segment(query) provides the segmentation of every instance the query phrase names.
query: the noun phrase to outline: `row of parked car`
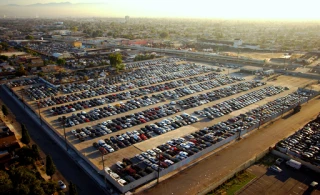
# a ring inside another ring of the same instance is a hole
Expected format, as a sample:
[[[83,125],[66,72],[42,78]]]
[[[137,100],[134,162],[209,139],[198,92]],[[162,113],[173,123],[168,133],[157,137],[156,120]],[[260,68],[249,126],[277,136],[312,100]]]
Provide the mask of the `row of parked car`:
[[[132,83],[127,83],[120,85],[109,85],[77,93],[54,97],[40,101],[41,107],[45,107],[54,105],[61,104],[82,99],[93,97],[110,93],[113,93],[129,89],[135,88],[136,85]],[[181,81],[174,81],[154,86],[140,88],[126,92],[121,93],[117,94],[111,94],[106,97],[110,103],[115,101],[115,99],[123,100],[132,98],[150,93],[156,92],[158,91],[167,90],[178,86],[182,86],[185,82],[190,82],[186,79]],[[183,77],[192,76],[203,73],[201,69],[199,72],[192,72],[190,76],[188,72],[178,73],[183,75]],[[35,97],[38,95],[35,93],[30,93]],[[161,78],[159,81],[160,82],[164,81]],[[42,94],[40,97],[44,97]],[[196,79],[198,78],[193,78]],[[67,89],[70,90],[72,89]]]
[[[111,77],[113,82],[110,83],[110,77],[108,77],[104,79],[100,79],[97,81],[93,81],[89,80],[88,82],[84,83],[79,83],[65,84],[60,86],[59,88],[62,92],[67,93],[71,93],[86,90],[94,89],[100,87],[117,84],[122,83],[124,84],[123,85],[119,87],[124,89],[121,90],[127,89],[122,87],[134,84],[130,83],[124,83],[129,81],[148,77],[148,75],[157,76],[159,76],[172,73],[173,72],[181,71],[181,67],[183,67],[185,71],[186,70],[193,68],[193,67],[187,65],[183,65],[175,66],[171,64],[169,65],[163,64],[158,66],[158,69],[152,68],[148,68],[148,67],[142,71],[143,70],[138,70],[136,71],[123,73],[122,75],[118,75],[113,77]],[[126,75],[125,79],[124,80],[124,75]]]
[[[151,97],[145,96],[142,98],[136,98],[143,95],[171,89],[180,86],[184,86],[186,82],[198,78],[196,77],[191,78],[193,79],[174,81],[167,83],[138,89],[126,92],[110,95],[104,97],[87,100],[76,102],[61,106],[56,107],[52,107],[49,111],[54,115],[59,115],[84,109],[101,105],[108,103],[108,104],[119,100],[135,98],[124,103],[116,104],[116,109],[121,109],[128,104],[128,110],[132,110],[131,107],[134,109],[139,108],[143,106],[147,106],[155,102],[149,100]],[[48,99],[40,101],[41,107],[54,105],[57,103],[61,103],[65,102],[81,100],[83,96],[82,95],[77,97],[73,95],[68,95],[55,98]],[[217,83],[213,86],[220,86],[224,84],[236,82],[238,80],[242,80],[237,77],[230,77],[222,75],[218,75],[214,73],[210,73],[210,77],[217,79],[210,81]],[[169,93],[163,93],[163,95],[153,95],[152,97],[155,98],[156,104],[160,101],[165,101],[164,97],[169,97],[168,94],[172,94],[174,93],[169,91]],[[185,88],[181,87],[180,89],[185,92]],[[114,106],[108,105],[109,108]],[[188,87],[193,87],[193,84]],[[221,78],[215,78],[219,76]],[[213,74],[216,76],[211,76]],[[144,100],[147,99],[147,101]]]
[[[180,86],[184,85],[191,80],[200,80],[197,76],[189,79],[185,79],[176,81],[172,81],[167,83],[156,85],[148,87],[144,87],[133,90],[116,94],[112,94],[109,93],[113,93],[125,90],[126,89],[131,89],[136,87],[132,84],[133,85],[124,86],[120,85],[120,86],[113,85],[107,86],[94,90],[88,91],[67,95],[56,97],[51,97],[50,99],[46,99],[41,101],[40,102],[43,107],[75,101],[88,98],[102,95],[106,94],[110,94],[104,97],[100,99],[105,101],[107,103],[111,103],[117,100],[123,100],[133,98],[144,95],[157,92],[171,89]],[[211,72],[208,76],[213,77],[210,75],[214,74],[217,77],[221,76]]]
[[[232,136],[239,132],[249,129],[258,124],[260,120],[267,120],[263,117],[268,115],[268,112],[260,112],[261,108],[270,109],[270,111],[281,111],[281,108],[275,106],[276,104],[281,105],[283,98],[285,98],[289,101],[294,100],[297,94],[293,93],[285,97],[283,97],[247,112],[231,118],[226,121],[218,123],[209,127],[204,128],[188,135],[170,140],[154,148],[141,153],[129,158],[125,158],[122,162],[118,161],[107,171],[112,177],[122,185],[125,185],[143,177],[155,171],[162,170],[167,168],[174,164],[191,156],[200,151]],[[313,151],[318,149],[315,147],[311,147],[312,152]],[[313,124],[318,127],[319,127],[319,124]],[[308,134],[312,133],[308,130]]]
[[[315,120],[311,121],[302,128],[294,133],[294,134],[276,144],[276,148],[282,152],[287,153],[310,163],[317,166],[320,166],[320,114]]]
[[[184,109],[186,109],[196,107],[216,100],[236,94],[245,91],[264,85],[266,83],[264,83],[257,81],[246,81],[235,84],[222,88],[205,93],[196,95],[176,102],[179,105]],[[178,94],[180,98],[180,96],[187,95],[185,94],[181,94],[183,95]]]
[[[152,60],[142,62],[138,62],[128,63],[126,65],[126,69],[143,68],[150,66],[159,65],[166,63],[173,63],[182,61],[183,59],[173,57],[171,58],[164,58]]]
[[[201,111],[196,111],[195,114],[202,116],[206,116],[211,119],[215,119],[213,116],[218,117],[222,116],[231,112],[237,110],[254,103],[266,97],[266,94],[269,94],[272,90],[274,95],[279,93],[282,91],[282,87],[269,86],[259,90],[245,94],[237,98],[225,101],[216,105],[204,109],[205,112]],[[148,138],[165,133],[172,130],[176,129],[182,126],[188,125],[199,121],[198,117],[188,115],[187,113],[183,113],[182,115],[171,118],[170,117],[154,124],[148,125],[144,127],[139,130],[139,134],[147,135]],[[111,121],[107,121],[102,124],[99,124],[95,127],[99,129],[102,128],[101,131],[106,131],[101,134],[104,135],[114,132],[109,129],[106,125]],[[124,144],[121,143],[121,145],[129,146],[137,141],[143,141],[141,140],[133,140],[131,138]],[[239,120],[239,118],[235,117],[228,120],[230,122],[235,122]],[[236,107],[231,103],[239,102],[241,104]],[[121,138],[121,140],[117,140],[122,142],[122,135],[116,135],[116,138]],[[131,135],[131,132],[127,132],[126,133]]]
[[[10,88],[22,86],[31,85],[37,84],[41,82],[38,78],[34,78],[36,79],[27,79],[12,81],[7,82],[7,84]]]
[[[154,120],[173,114],[180,111],[181,109],[175,107],[176,102],[173,101],[169,104],[165,104],[154,108],[145,110],[141,112],[135,113],[132,115],[138,115],[140,118],[133,119],[132,121],[128,122],[118,119],[120,118],[113,119],[113,122],[109,125],[113,128],[112,132],[119,130],[131,127],[132,126],[138,125],[142,123],[141,119]],[[126,112],[135,107],[128,107],[128,105],[119,105],[118,109],[114,110],[110,107],[99,108],[95,108],[88,113],[85,112],[74,114],[71,116],[66,118],[65,126],[68,127],[74,126],[82,123],[97,120],[117,114]],[[235,86],[242,86],[242,82],[234,85],[225,87],[215,91],[216,96],[212,97],[216,100],[221,98],[226,97],[243,91],[241,90],[235,90],[239,88]],[[195,104],[199,105],[204,104],[210,102],[203,100],[201,95],[200,99],[193,98],[179,101],[178,103],[182,101],[186,104],[183,105],[189,105],[189,107],[185,106],[182,106],[183,109],[187,109],[191,107],[195,107]],[[225,88],[236,91],[235,92],[224,94]],[[151,103],[153,102],[149,97],[145,99]],[[259,86],[253,84],[251,88]],[[258,83],[258,81],[253,81],[254,83]],[[244,83],[249,83],[245,81]],[[137,107],[136,105],[133,106]],[[196,103],[199,102],[199,104]]]
[[[50,97],[57,96],[59,92],[57,89],[49,86],[44,85],[41,85],[37,86],[32,86],[26,89],[25,90],[26,95],[32,100],[34,101],[39,100]]]
[[[195,114],[197,114],[203,117],[208,117],[206,118],[212,119],[228,114],[233,111],[238,110],[247,106],[255,103],[269,96],[275,95],[280,93],[284,91],[284,88],[280,86],[270,86],[239,96],[212,106],[210,107],[204,108],[204,110],[199,111],[195,111]]]

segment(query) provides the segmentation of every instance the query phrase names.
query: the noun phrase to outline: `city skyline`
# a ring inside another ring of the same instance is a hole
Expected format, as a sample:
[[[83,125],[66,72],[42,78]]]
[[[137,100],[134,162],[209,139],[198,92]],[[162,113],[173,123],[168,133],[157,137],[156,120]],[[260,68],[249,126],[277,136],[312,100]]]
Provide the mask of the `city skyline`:
[[[312,0],[307,0],[302,4],[298,4],[288,0],[280,1],[273,0],[266,2],[258,2],[251,0],[237,1],[233,0],[229,0],[221,2],[204,0],[194,1],[184,1],[180,0],[170,1],[166,0],[162,1],[154,0],[138,0],[134,1],[124,0],[120,0],[116,1],[112,0],[104,1],[98,0],[94,1],[84,0],[77,0],[61,1],[47,0],[39,2],[39,0],[24,1],[20,0],[0,0],[0,12],[2,15],[23,17],[32,17],[36,13],[41,17],[123,17],[128,14],[132,17],[152,17],[197,18],[215,18],[238,19],[273,19],[296,20],[319,20],[320,16],[316,9],[319,2]],[[40,3],[43,5],[38,5]]]

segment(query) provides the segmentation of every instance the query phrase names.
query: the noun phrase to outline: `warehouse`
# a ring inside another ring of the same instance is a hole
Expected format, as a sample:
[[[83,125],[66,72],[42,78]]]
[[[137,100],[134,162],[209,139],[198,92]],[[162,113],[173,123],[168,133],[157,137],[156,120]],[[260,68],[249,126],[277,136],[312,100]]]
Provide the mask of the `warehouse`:
[[[263,72],[263,68],[256,67],[250,66],[245,66],[241,68],[240,67],[240,72],[245,73],[253,74],[261,72]]]

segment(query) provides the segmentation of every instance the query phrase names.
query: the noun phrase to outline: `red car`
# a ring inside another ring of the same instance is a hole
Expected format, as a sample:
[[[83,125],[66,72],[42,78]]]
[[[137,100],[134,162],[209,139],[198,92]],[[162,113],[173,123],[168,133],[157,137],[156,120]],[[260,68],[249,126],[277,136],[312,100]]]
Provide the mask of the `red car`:
[[[147,140],[148,138],[143,134],[141,134],[139,135],[142,140]]]

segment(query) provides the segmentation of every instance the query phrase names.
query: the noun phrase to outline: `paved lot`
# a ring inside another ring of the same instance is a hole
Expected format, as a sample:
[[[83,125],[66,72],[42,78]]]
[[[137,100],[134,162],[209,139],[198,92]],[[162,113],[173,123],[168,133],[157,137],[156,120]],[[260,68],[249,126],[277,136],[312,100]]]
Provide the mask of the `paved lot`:
[[[304,105],[301,112],[287,118],[281,119],[259,130],[253,132],[240,141],[230,145],[227,147],[215,153],[209,157],[187,169],[178,173],[173,177],[168,178],[152,188],[138,193],[139,194],[165,195],[168,194],[180,194],[178,195],[187,194],[193,195],[203,190],[212,183],[219,181],[222,177],[231,173],[235,169],[249,159],[253,158],[262,151],[265,150],[276,143],[294,132],[318,114],[320,105],[320,99],[317,98]]]
[[[142,150],[150,149],[173,138],[185,135],[196,131],[204,127],[209,126],[228,119],[241,113],[244,113],[253,108],[264,104],[267,102],[295,91],[299,87],[303,87],[314,81],[311,80],[284,76],[280,76],[276,81],[268,82],[266,86],[257,87],[250,90],[211,102],[207,104],[179,112],[169,117],[171,117],[182,114],[184,112],[191,114],[197,110],[202,110],[202,109],[239,96],[271,85],[280,85],[284,87],[286,86],[290,88],[290,89],[279,94],[265,99],[257,103],[241,109],[219,118],[212,120],[204,119],[199,122],[185,128],[180,128],[168,133],[153,138],[149,141],[136,144],[134,146],[122,149],[112,154],[108,154],[105,162],[105,166],[111,166],[117,161],[121,161],[124,157],[133,156],[141,152],[138,148]],[[92,147],[93,142],[97,142],[98,140],[107,138],[130,131],[136,130],[147,125],[163,120],[166,117],[128,128],[105,136],[87,140],[83,142],[81,142],[71,134],[70,130],[88,126],[92,126],[98,123],[130,114],[138,112],[161,105],[166,103],[170,103],[171,99],[167,101],[136,109],[130,111],[87,123],[81,124],[74,127],[66,128],[67,140],[72,144],[83,154],[89,158],[99,169],[102,169],[101,155],[96,149]],[[52,116],[48,112],[49,107],[40,109],[42,117],[46,120],[63,136],[63,128],[57,120],[58,116]],[[197,94],[202,94],[220,88],[226,87],[228,85],[224,85],[216,88],[207,90],[182,97],[180,100],[193,96]],[[232,73],[236,70],[229,71],[234,75],[243,77],[247,80],[252,80],[255,76],[236,73]],[[32,100],[31,104],[35,110],[37,110],[35,102]],[[69,113],[64,115],[69,117],[73,113]],[[89,108],[84,111],[89,111],[94,108]],[[22,90],[18,90],[17,93],[21,94]],[[97,106],[97,108],[105,106],[106,105]],[[113,103],[114,104],[120,103],[120,101]],[[157,92],[157,94],[162,92]],[[97,96],[96,98],[102,96]]]
[[[233,155],[226,158],[222,158],[213,166],[208,162],[212,157],[203,161],[203,163],[196,164],[193,168],[186,171],[191,171],[191,177],[186,177],[185,173],[183,172],[172,178],[174,185],[167,191],[163,191],[166,187],[167,180],[163,182],[164,188],[159,190],[157,186],[151,194],[168,194],[167,192],[174,194],[194,194],[202,189],[211,182],[215,182],[216,176],[221,176],[229,173],[223,171],[231,171],[243,161],[249,159],[250,155],[256,154],[263,150],[263,148],[268,147],[273,143],[280,139],[272,134],[268,135],[270,137],[264,138],[260,137],[255,140],[251,141],[251,145],[247,145],[243,140],[239,142],[252,149],[242,149],[236,153],[232,151],[229,153]],[[265,99],[255,104],[224,116],[217,119],[211,120],[204,119],[197,123],[156,137],[148,141],[142,142],[118,151],[107,155],[104,162],[105,166],[110,166],[126,157],[131,157],[143,150],[152,148],[173,138],[188,134],[204,127],[218,123],[248,110],[285,95],[294,91],[299,87],[303,87],[314,81],[310,80],[285,76],[280,76],[276,81],[268,82],[266,86],[275,85],[280,85],[284,87],[289,87],[290,89],[279,94]],[[66,128],[68,142],[72,144],[98,168],[102,169],[101,155],[97,150],[92,147],[92,143],[104,138],[103,139],[130,131],[139,129],[146,125],[161,121],[163,118],[122,130],[99,138],[91,139],[81,142],[72,135],[70,131],[74,129],[88,126],[92,126],[103,121],[116,118],[158,106],[171,101],[167,101],[133,110],[96,121],[75,126],[71,128]],[[262,86],[237,94],[194,108],[183,111],[190,114],[196,111],[239,96],[266,87]],[[58,132],[62,136],[63,130],[56,120],[60,116],[48,116],[48,108],[40,109],[42,115]],[[207,90],[183,97],[183,99],[227,86],[227,85],[213,89]],[[294,126],[292,126],[292,129],[283,131],[277,136],[281,137],[292,131]],[[252,80],[254,76],[250,75],[236,74],[244,77],[248,80]],[[198,171],[193,169],[195,167],[200,165],[198,164],[203,164]],[[34,109],[37,110],[36,106],[34,102],[30,102]],[[311,116],[313,113],[309,113],[301,118]],[[234,161],[229,161],[234,157],[238,158]],[[21,95],[21,89],[16,92]],[[183,113],[179,112],[170,117]],[[69,116],[73,113],[69,113],[64,116]],[[220,159],[215,154],[215,159]],[[183,185],[180,183],[183,178]],[[246,154],[240,156],[238,154]],[[220,165],[217,170],[217,165]],[[85,110],[88,111],[93,108]],[[262,130],[260,134],[264,132]]]
[[[312,188],[309,188],[309,184],[313,181],[319,182],[320,180],[319,176],[315,172],[303,170],[303,169],[298,171],[294,170],[283,163],[280,167],[283,171],[280,173],[276,173],[269,170],[264,166],[255,165],[247,169],[258,177],[251,182],[237,193],[239,195],[250,195],[263,194],[286,195],[297,195],[310,194]],[[318,188],[312,192],[312,195],[320,195],[320,188],[318,185]]]

